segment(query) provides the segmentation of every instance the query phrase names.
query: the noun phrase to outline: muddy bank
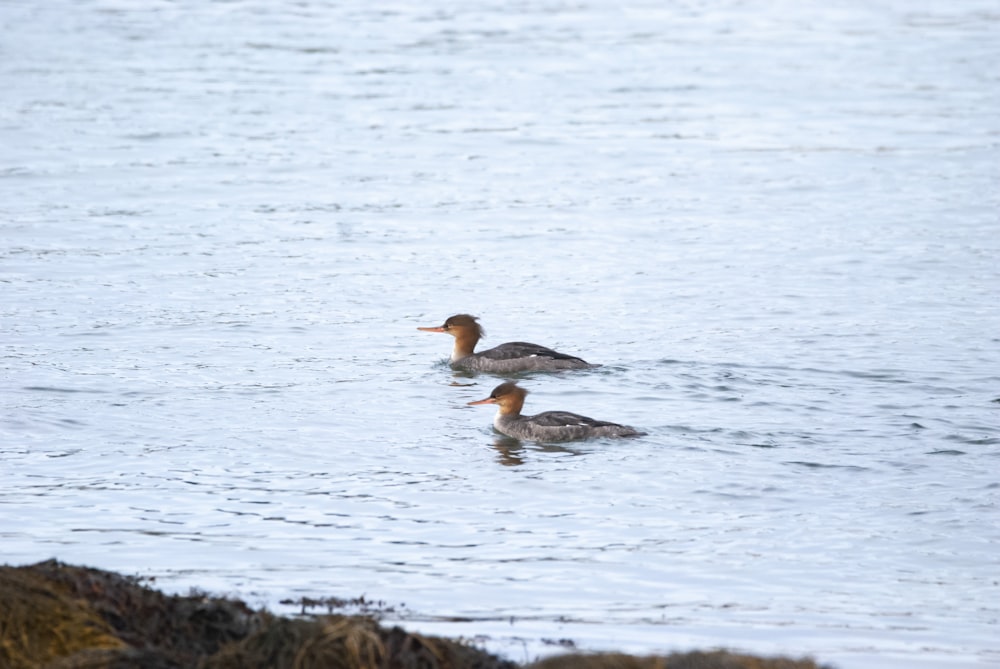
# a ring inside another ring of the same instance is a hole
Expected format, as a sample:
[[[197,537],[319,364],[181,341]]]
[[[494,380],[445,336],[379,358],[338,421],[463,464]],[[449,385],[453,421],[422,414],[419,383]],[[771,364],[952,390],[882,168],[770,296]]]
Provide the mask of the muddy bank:
[[[241,601],[196,594],[186,596],[166,595],[143,585],[137,579],[95,569],[49,561],[21,567],[0,566],[0,667],[12,669],[400,669],[516,669],[521,666],[459,641],[407,632],[399,627],[385,627],[369,615],[329,615],[289,618],[251,609]],[[810,659],[764,658],[720,652],[694,652],[655,657],[638,657],[619,654],[574,654],[551,657],[528,666],[532,669],[821,669]]]

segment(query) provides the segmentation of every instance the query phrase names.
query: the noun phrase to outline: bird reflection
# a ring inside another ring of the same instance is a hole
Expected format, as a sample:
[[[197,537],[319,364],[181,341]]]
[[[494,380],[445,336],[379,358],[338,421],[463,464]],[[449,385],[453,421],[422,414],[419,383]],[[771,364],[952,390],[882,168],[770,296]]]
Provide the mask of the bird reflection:
[[[524,464],[524,459],[520,456],[524,449],[523,444],[518,440],[511,437],[501,436],[495,439],[493,447],[499,454],[497,459],[500,464],[506,466],[518,466]]]
[[[580,455],[586,451],[576,450],[559,444],[530,442],[530,447],[526,447],[524,443],[517,439],[503,435],[495,437],[493,445],[498,454],[497,460],[499,464],[506,466],[519,466],[525,463],[525,456],[529,450],[544,453],[560,453],[572,455]]]

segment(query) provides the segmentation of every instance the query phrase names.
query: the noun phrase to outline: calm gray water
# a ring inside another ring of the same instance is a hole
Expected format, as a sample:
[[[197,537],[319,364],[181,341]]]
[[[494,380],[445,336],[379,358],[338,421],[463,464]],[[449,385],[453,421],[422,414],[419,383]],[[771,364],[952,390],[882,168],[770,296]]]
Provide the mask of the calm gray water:
[[[395,619],[411,629],[470,637],[518,661],[560,650],[551,641],[569,638],[581,648],[650,652],[713,646],[814,656],[843,668],[996,666],[1000,661],[1000,58],[1000,10],[994,0],[786,2],[359,2],[6,0],[0,4],[0,346],[0,558],[17,565],[51,557],[154,578],[168,592],[198,587],[284,612],[283,598],[363,595],[397,607]],[[499,383],[495,377],[454,375],[445,363],[451,339],[416,331],[461,311],[480,315],[493,343],[530,340],[605,364],[595,371],[525,377],[529,412],[561,408],[644,427],[648,438],[555,446],[499,440],[488,408],[464,406]]]

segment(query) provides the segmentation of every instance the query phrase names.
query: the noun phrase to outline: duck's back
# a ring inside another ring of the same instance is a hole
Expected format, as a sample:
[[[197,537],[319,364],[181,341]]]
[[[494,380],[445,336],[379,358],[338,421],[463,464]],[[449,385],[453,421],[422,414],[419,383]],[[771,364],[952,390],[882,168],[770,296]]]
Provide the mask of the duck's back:
[[[631,427],[605,421],[596,420],[586,416],[564,411],[550,411],[531,416],[498,416],[494,425],[499,431],[517,438],[538,441],[567,441],[606,437],[623,437],[640,436],[645,434]]]
[[[525,342],[509,342],[478,353],[474,353],[455,362],[454,366],[472,370],[499,372],[540,371],[550,371],[596,367],[580,358],[559,352],[543,346]]]

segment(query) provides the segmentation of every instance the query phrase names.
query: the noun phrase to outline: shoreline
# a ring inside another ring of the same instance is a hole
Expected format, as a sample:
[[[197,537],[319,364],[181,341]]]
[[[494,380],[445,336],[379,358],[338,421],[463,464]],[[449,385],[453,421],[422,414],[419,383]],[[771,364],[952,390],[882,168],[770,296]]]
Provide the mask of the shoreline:
[[[520,664],[485,651],[468,641],[421,634],[380,624],[377,605],[361,614],[344,615],[333,613],[283,616],[253,609],[239,599],[194,592],[188,595],[168,595],[142,584],[142,578],[49,560],[26,566],[0,566],[0,665],[12,669],[190,669],[321,669],[417,669],[831,669],[809,658],[765,657],[718,650],[694,651],[655,656],[637,656],[618,653],[566,653]],[[322,604],[333,610],[332,604],[365,602],[335,598],[303,599],[303,604]]]

